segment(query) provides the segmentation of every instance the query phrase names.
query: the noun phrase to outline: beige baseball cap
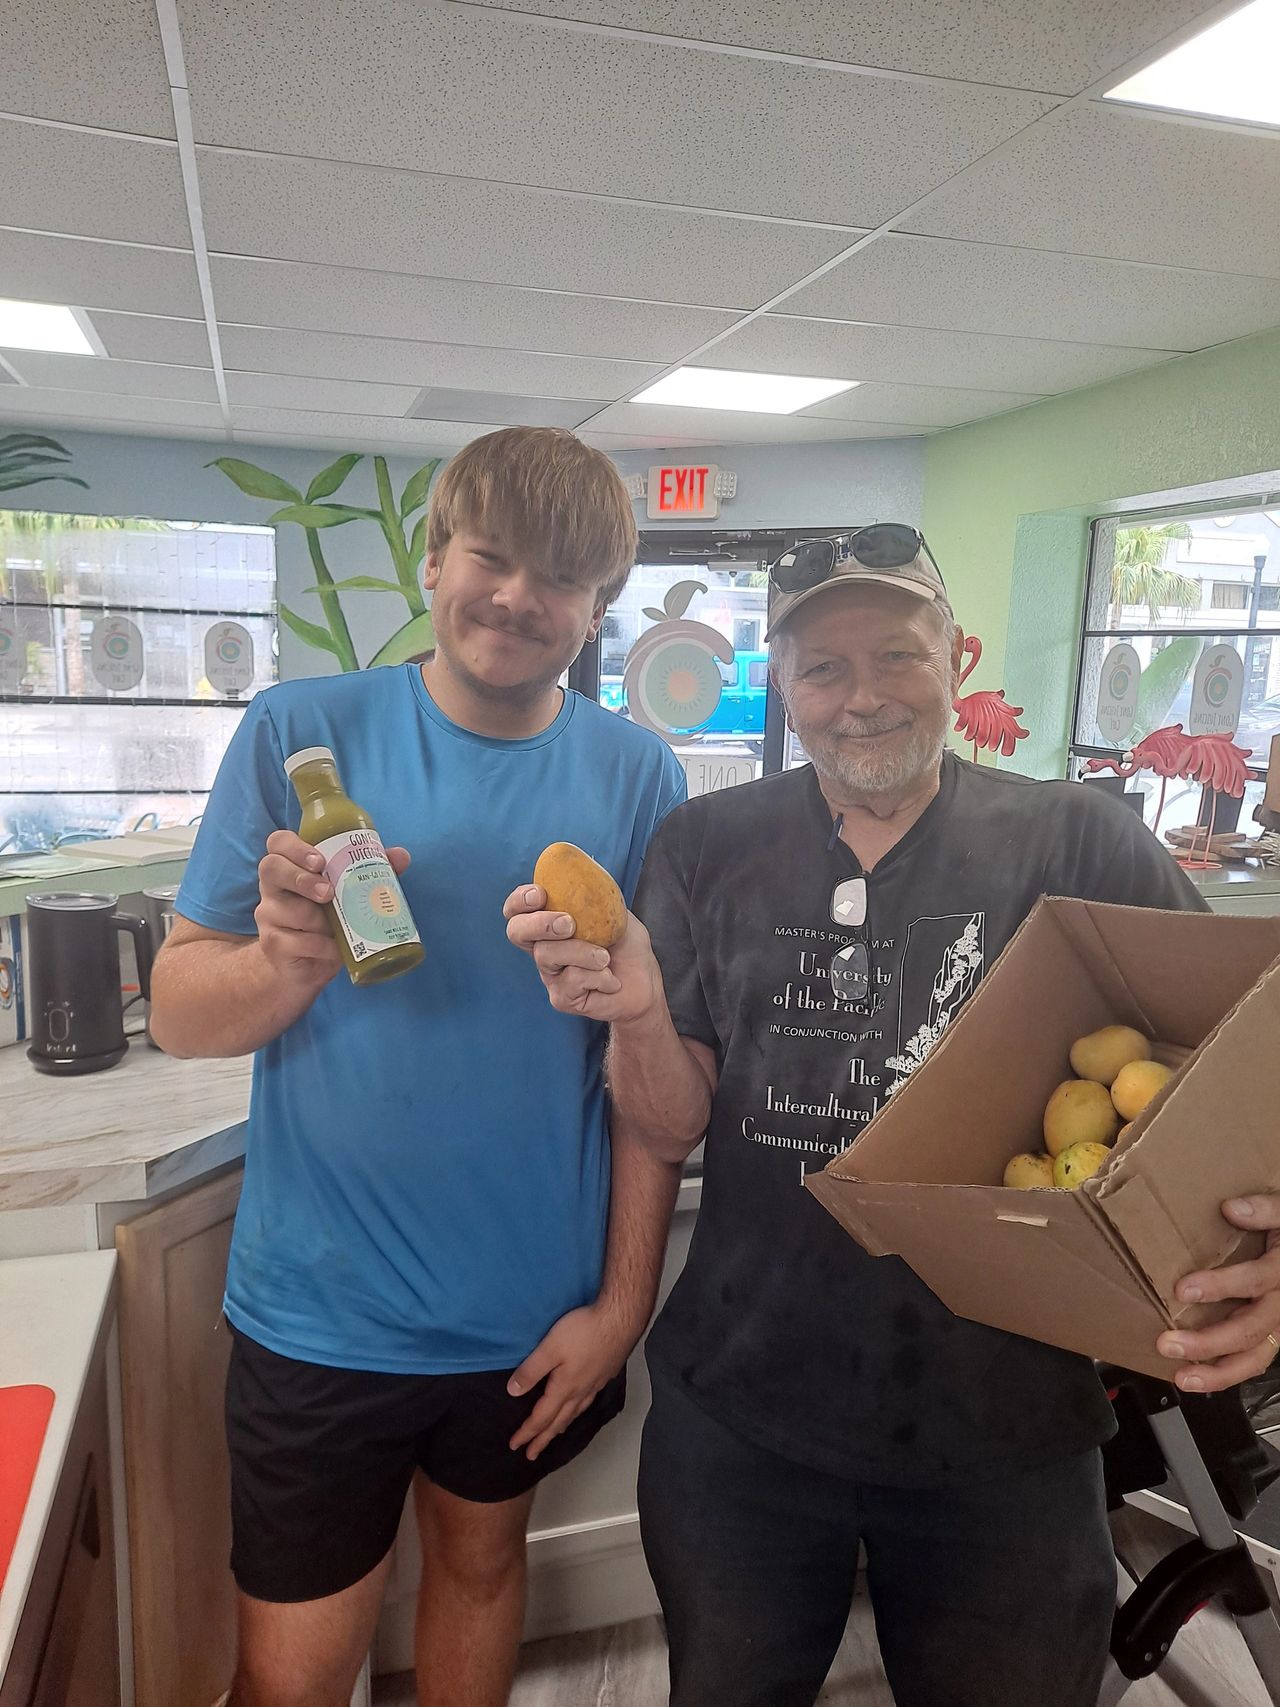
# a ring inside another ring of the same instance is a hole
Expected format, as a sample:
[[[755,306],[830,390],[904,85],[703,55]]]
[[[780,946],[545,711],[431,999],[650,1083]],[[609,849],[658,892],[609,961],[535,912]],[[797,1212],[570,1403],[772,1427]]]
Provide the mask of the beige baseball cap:
[[[911,561],[896,567],[867,567],[852,556],[838,557],[828,572],[814,585],[791,592],[780,591],[775,587],[766,639],[774,637],[780,628],[802,606],[835,588],[856,584],[882,585],[896,588],[934,604],[948,615],[953,614],[943,580],[926,552],[922,548]],[[794,566],[794,559],[809,545],[828,546],[826,541],[800,542],[779,559],[776,567],[784,571]]]

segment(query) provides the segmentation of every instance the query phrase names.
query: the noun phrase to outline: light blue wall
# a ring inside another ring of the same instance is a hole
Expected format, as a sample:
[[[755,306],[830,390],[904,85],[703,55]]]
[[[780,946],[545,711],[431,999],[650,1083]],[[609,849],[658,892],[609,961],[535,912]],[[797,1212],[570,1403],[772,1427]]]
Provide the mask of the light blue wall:
[[[90,434],[54,428],[49,431],[72,453],[71,470],[89,483],[89,490],[50,483],[13,494],[9,506],[103,514],[150,516],[168,520],[264,524],[278,504],[245,496],[220,470],[208,466],[215,457],[232,455],[273,472],[304,492],[312,477],[336,458],[337,451],[115,434]],[[624,473],[645,472],[653,461],[711,460],[739,474],[738,496],[722,505],[720,525],[736,529],[773,526],[830,526],[885,518],[920,523],[923,513],[923,441],[917,438],[789,446],[734,446],[674,452],[627,452],[615,459]],[[364,573],[393,579],[386,543],[375,522],[359,520],[320,533],[325,558],[336,580]],[[348,591],[341,598],[359,659],[364,663],[409,614],[403,601],[392,593]],[[315,582],[302,528],[285,525],[276,529],[278,591],[281,601],[312,620],[320,619],[319,600],[304,590]],[[280,675],[286,678],[331,673],[338,667],[330,654],[308,648],[281,624]],[[372,457],[365,457],[332,500],[376,508]],[[430,452],[418,458],[390,458],[387,465],[396,495]],[[643,500],[636,507],[639,523],[645,527]],[[5,430],[19,430],[19,422],[5,423]]]
[[[924,507],[924,441],[916,438],[777,446],[749,445],[619,453],[615,459],[625,474],[645,474],[651,464],[709,462],[739,474],[737,496],[722,503],[719,521],[712,525],[736,530],[775,526],[832,526],[888,519],[921,525]],[[643,527],[669,525],[646,521],[644,499],[636,503],[637,522]]]
[[[73,456],[68,470],[88,482],[88,491],[59,483],[42,484],[5,496],[3,506],[91,514],[150,516],[165,520],[263,524],[280,504],[245,496],[221,470],[206,466],[216,457],[231,455],[269,470],[304,492],[313,476],[337,458],[338,451],[112,434],[88,434],[37,425],[29,429],[56,438]],[[364,573],[394,579],[386,541],[374,521],[358,520],[321,532],[324,556],[336,580]],[[404,599],[389,592],[346,592],[341,599],[359,659],[364,663],[409,615]],[[280,600],[311,620],[320,621],[319,600],[303,590],[315,583],[302,528],[282,525],[276,529],[277,579]],[[281,624],[280,675],[287,678],[336,672],[337,662],[330,654],[308,648]],[[365,457],[331,501],[377,507],[372,457]],[[414,471],[433,453],[421,457],[388,459],[388,469],[397,497]],[[19,422],[5,420],[3,432],[24,430]]]

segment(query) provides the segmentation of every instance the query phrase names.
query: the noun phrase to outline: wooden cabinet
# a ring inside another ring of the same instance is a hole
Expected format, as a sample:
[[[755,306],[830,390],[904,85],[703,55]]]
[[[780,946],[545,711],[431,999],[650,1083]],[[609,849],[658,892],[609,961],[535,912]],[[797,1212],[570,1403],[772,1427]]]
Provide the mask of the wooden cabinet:
[[[105,1334],[97,1348],[18,1630],[11,1659],[0,1684],[0,1707],[112,1707],[120,1699],[117,1610],[107,1423]]]
[[[223,1393],[231,1340],[221,1310],[231,1232],[243,1174],[239,1166],[117,1227],[121,1290],[121,1362],[135,1678],[135,1707],[209,1707],[228,1686],[234,1661],[234,1589],[230,1571],[229,1470],[223,1423]]]

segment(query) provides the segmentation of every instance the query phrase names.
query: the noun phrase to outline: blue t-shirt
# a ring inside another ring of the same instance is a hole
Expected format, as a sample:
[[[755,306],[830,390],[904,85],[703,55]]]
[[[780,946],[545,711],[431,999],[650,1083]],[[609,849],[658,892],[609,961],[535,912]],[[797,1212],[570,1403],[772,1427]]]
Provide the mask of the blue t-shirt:
[[[272,829],[297,827],[300,809],[282,768],[286,755],[307,745],[332,747],[346,791],[370,814],[385,843],[407,846],[413,862],[401,880],[425,950],[424,964],[389,983],[359,990],[340,972],[295,1024],[255,1057],[245,1179],[230,1258],[225,1311],[235,1327],[280,1354],[329,1365],[411,1374],[513,1368],[561,1315],[596,1298],[601,1278],[610,1185],[602,1062],[603,1026],[552,1010],[532,960],[507,942],[501,905],[551,841],[573,841],[610,870],[630,901],[652,831],[686,791],[680,764],[663,741],[570,691],[548,729],[527,740],[488,739],[455,725],[431,702],[417,664],[273,686],[253,699],[223,759],[176,904],[182,916],[215,930],[253,936],[258,864]]]

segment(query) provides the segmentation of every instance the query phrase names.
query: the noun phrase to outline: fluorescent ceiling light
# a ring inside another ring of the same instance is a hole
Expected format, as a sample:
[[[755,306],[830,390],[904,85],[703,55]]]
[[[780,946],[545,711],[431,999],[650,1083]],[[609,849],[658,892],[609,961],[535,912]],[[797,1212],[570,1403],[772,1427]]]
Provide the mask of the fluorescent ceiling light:
[[[1212,116],[1280,126],[1280,79],[1275,70],[1280,61],[1280,0],[1254,0],[1106,93],[1106,98]]]
[[[66,306],[0,298],[0,347],[88,355],[98,354],[75,310]]]
[[[859,382],[843,379],[831,379],[693,367],[682,367],[636,395],[634,402],[771,414],[789,414],[852,388]]]

